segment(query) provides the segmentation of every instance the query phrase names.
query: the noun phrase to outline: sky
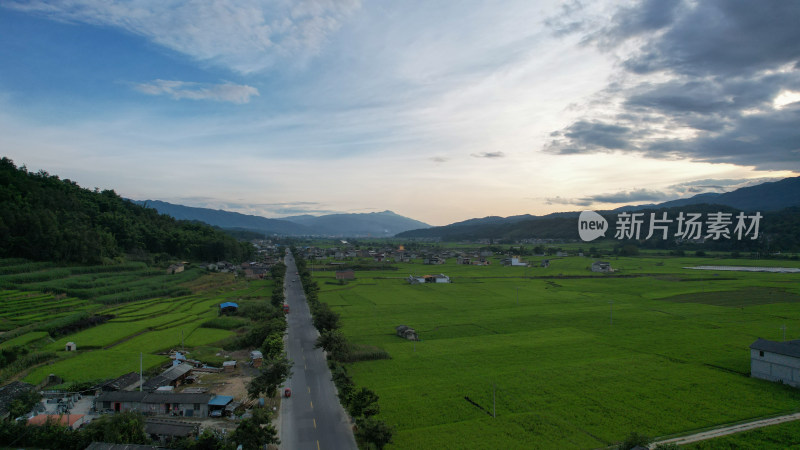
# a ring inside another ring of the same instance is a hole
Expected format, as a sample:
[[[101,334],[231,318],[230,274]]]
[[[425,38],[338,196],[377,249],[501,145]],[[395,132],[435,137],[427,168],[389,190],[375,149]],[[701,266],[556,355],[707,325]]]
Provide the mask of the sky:
[[[389,210],[436,226],[477,217],[609,209],[627,204],[654,203],[800,175],[800,2],[781,0],[516,1],[200,0],[190,2],[170,0],[1,0],[0,5],[0,154],[31,171],[43,170],[91,189],[113,189],[122,197],[228,210],[274,218],[301,214],[356,213]]]

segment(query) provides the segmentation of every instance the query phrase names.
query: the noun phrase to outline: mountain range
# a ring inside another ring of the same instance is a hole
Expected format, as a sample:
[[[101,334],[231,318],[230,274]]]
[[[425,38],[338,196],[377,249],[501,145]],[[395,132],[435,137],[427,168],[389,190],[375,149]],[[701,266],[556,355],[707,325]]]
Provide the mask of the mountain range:
[[[580,211],[554,213],[542,216],[520,215],[505,217],[491,216],[457,222],[446,226],[406,231],[397,235],[403,238],[436,238],[446,240],[482,239],[489,238],[520,239],[529,238],[558,239],[573,239],[578,237],[573,223]],[[619,212],[628,211],[660,210],[692,205],[719,205],[744,212],[774,212],[800,206],[800,177],[793,177],[774,182],[769,182],[742,188],[726,193],[709,193],[699,194],[689,198],[669,201],[662,203],[620,207],[610,211],[597,211],[603,215],[612,216]]]
[[[267,235],[310,236],[373,237],[390,237],[407,230],[429,228],[429,224],[402,216],[390,211],[367,213],[333,214],[320,216],[304,215],[293,216],[279,219],[274,219],[214,209],[184,206],[156,200],[133,201],[133,202],[156,210],[160,213],[182,220],[195,220],[226,229],[235,229],[253,231]]]
[[[494,216],[470,219],[439,227],[432,227],[425,223],[387,211],[370,213],[332,214],[320,216],[302,215],[274,219],[214,209],[183,206],[156,200],[133,201],[177,219],[199,221],[222,228],[254,231],[268,235],[309,236],[367,237],[438,238],[450,240],[499,237],[518,238],[532,237],[532,233],[541,238],[566,238],[575,233],[572,226],[565,228],[565,219],[575,219],[580,212],[559,212],[541,216],[526,214],[506,217]],[[702,193],[689,198],[673,200],[657,204],[626,206],[599,213],[612,215],[624,211],[658,210],[691,205],[720,205],[746,212],[769,212],[800,206],[800,176],[743,188],[725,193]]]

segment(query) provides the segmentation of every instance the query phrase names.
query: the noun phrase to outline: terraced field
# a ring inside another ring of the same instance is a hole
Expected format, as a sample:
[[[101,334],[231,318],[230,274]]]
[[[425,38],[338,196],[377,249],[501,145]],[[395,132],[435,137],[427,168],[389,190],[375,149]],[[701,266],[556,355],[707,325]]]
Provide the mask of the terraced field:
[[[503,267],[494,263],[487,267],[446,265],[397,264],[399,271],[356,272],[357,280],[341,286],[333,278],[333,272],[314,272],[322,291],[321,298],[342,315],[344,333],[356,344],[376,345],[388,351],[393,359],[354,363],[348,366],[357,384],[371,388],[380,396],[381,419],[397,426],[394,448],[596,448],[618,442],[634,431],[655,437],[799,409],[800,391],[749,377],[750,357],[748,346],[758,337],[780,340],[784,324],[788,338],[800,338],[800,276],[792,274],[693,271],[683,267],[710,263],[708,259],[652,257],[610,259],[616,272],[610,275],[591,273],[587,257],[550,258],[550,268]],[[410,285],[403,280],[408,274],[444,273],[452,277],[453,284]],[[797,262],[736,260],[713,260],[713,265],[800,266]],[[422,341],[415,343],[395,337],[394,327],[405,324],[417,329]]]
[[[0,336],[0,348],[25,347],[32,351],[55,354],[55,359],[20,374],[26,382],[39,383],[51,373],[61,376],[67,382],[77,382],[114,377],[138,369],[141,353],[145,369],[159,365],[167,360],[164,351],[180,348],[204,347],[206,353],[215,353],[213,345],[234,335],[233,330],[200,327],[203,323],[217,317],[220,302],[269,298],[272,288],[270,282],[235,280],[232,274],[205,274],[197,268],[175,275],[168,275],[162,270],[150,268],[138,263],[85,267],[57,267],[44,263],[32,263],[22,260],[0,260],[0,285],[7,288],[0,291],[0,325],[6,332]],[[67,320],[83,313],[86,317],[96,315],[113,317],[105,323],[59,336],[51,336],[46,330],[56,327],[60,320]],[[66,342],[77,343],[78,352],[65,352]],[[3,379],[15,375],[1,372]]]

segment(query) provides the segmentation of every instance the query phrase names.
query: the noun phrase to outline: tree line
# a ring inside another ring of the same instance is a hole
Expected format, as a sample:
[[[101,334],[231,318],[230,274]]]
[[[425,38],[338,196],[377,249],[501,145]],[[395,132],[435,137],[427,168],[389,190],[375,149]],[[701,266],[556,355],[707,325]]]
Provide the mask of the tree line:
[[[12,161],[4,156],[0,161],[0,257],[19,257],[33,260],[98,264],[129,254],[143,254],[162,259],[178,258],[200,261],[232,260],[239,261],[251,258],[253,254],[252,245],[238,241],[221,230],[198,222],[180,221],[124,199],[111,190],[87,189],[68,179],[61,179],[44,171],[30,172],[23,166],[18,169]]]

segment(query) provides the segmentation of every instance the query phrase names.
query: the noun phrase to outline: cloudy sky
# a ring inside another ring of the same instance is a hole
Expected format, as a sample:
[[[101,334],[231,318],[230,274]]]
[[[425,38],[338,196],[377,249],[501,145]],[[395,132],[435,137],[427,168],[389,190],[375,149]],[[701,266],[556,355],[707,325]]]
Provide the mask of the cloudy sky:
[[[45,170],[89,188],[112,189],[129,199],[150,199],[276,217],[306,213],[392,211],[436,225],[482,216],[610,208],[633,203],[650,203],[800,175],[800,2],[781,0],[652,0],[640,2],[544,1],[197,0],[192,2],[165,0],[2,0],[0,8],[0,153],[33,171]]]

